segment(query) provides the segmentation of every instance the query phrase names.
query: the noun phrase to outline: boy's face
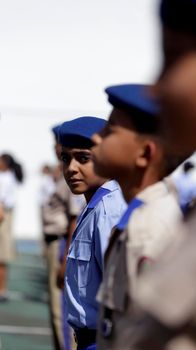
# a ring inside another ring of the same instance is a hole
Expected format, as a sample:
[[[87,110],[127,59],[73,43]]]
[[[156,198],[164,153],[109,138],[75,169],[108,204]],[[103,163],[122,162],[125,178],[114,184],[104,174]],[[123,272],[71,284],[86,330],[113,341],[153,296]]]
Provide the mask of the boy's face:
[[[134,169],[136,165],[138,157],[142,151],[141,147],[142,143],[142,138],[133,128],[130,118],[125,111],[114,108],[112,112],[106,127],[102,130],[100,134],[96,134],[92,137],[95,144],[92,150],[93,154],[94,166],[96,173],[100,175],[118,180]]]
[[[92,154],[90,149],[86,149],[70,148],[62,147],[61,158],[63,165],[63,171],[64,177],[72,193],[77,194],[84,194],[89,191],[102,185],[106,180],[95,174],[93,167]]]

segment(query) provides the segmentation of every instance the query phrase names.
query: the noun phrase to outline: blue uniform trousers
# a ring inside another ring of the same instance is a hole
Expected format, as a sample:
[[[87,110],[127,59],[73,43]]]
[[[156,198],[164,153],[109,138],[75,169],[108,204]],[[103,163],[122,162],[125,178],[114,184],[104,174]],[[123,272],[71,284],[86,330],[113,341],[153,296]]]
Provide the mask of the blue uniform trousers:
[[[78,345],[77,350],[96,350],[96,344],[91,344],[91,345],[84,347],[79,347]]]

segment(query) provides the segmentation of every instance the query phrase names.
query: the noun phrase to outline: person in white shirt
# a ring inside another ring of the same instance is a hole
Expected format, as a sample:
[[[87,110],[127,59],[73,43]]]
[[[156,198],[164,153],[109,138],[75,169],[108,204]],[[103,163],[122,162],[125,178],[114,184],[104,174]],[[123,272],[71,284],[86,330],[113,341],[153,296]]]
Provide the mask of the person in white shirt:
[[[55,182],[53,178],[53,167],[49,165],[44,165],[41,170],[41,175],[40,188],[38,196],[39,205],[42,207],[43,206],[49,202],[51,197],[55,191]]]
[[[4,301],[7,300],[7,281],[8,265],[11,261],[13,257],[12,241],[11,236],[12,221],[13,215],[13,210],[15,205],[17,188],[19,183],[22,183],[23,179],[23,174],[22,167],[14,159],[11,155],[7,154],[2,154],[0,157],[0,204],[2,221],[0,224],[0,301]]]

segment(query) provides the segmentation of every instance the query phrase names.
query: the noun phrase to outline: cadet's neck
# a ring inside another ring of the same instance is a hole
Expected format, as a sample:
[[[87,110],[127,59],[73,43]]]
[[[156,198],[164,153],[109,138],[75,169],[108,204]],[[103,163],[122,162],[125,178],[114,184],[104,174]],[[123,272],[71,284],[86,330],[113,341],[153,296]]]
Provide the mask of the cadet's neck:
[[[97,184],[97,186],[90,188],[86,193],[85,191],[84,196],[85,198],[87,203],[89,203],[89,202],[95,193],[98,189],[100,187],[108,180],[104,179],[102,182],[101,180],[99,184]]]
[[[149,186],[150,186],[159,181],[160,181],[160,177],[159,174],[152,172],[146,172],[142,174],[134,174],[134,177],[133,175],[128,177],[127,174],[122,178],[118,180],[120,186],[124,197],[127,203],[128,203],[142,191]]]
[[[95,188],[92,190],[90,190],[85,193],[84,192],[84,196],[85,198],[87,203],[89,203],[89,202],[95,193],[98,188],[99,187]]]

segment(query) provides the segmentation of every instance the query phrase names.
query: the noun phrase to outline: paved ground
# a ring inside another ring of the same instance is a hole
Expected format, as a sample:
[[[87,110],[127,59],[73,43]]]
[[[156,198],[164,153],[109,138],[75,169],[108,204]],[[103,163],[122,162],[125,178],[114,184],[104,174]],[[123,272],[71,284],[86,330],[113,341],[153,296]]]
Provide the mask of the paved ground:
[[[10,300],[0,304],[0,350],[53,350],[50,325],[49,324],[49,316],[47,300],[48,298],[47,292],[46,271],[46,267],[40,253],[40,248],[37,242],[18,241],[17,246],[18,254],[15,262],[11,265],[10,270],[9,282]]]

